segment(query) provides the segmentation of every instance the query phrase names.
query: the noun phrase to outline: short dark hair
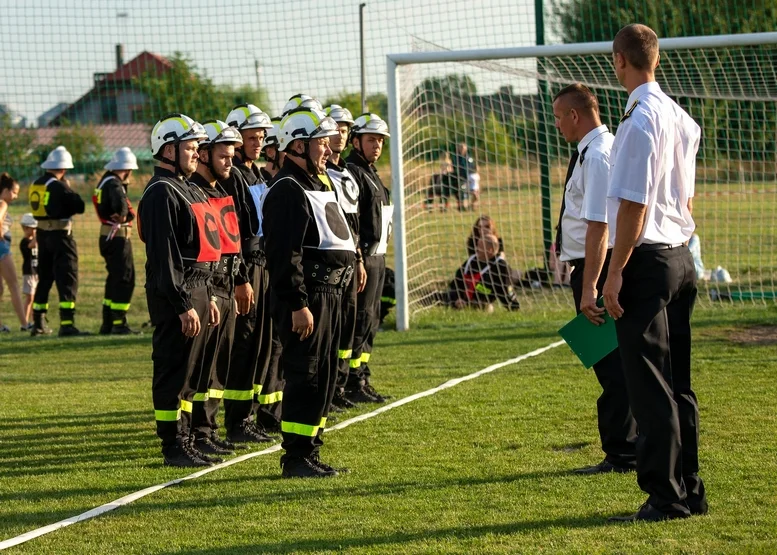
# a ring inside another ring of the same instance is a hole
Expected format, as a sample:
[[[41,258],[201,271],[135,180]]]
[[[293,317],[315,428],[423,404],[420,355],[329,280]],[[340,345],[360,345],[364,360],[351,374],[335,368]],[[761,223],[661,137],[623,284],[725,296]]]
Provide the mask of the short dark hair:
[[[617,33],[613,42],[613,53],[623,55],[628,63],[636,69],[646,71],[652,71],[655,67],[658,58],[659,52],[658,38],[655,32],[648,26],[641,24],[631,24],[624,27]]]
[[[586,86],[581,83],[574,83],[561,89],[553,98],[553,102],[563,97],[567,97],[570,108],[575,109],[577,112],[586,114],[591,116],[599,114],[599,105],[595,94]]]
[[[0,176],[0,191],[8,189],[12,189],[16,183],[16,179],[15,181],[8,173],[4,172]]]

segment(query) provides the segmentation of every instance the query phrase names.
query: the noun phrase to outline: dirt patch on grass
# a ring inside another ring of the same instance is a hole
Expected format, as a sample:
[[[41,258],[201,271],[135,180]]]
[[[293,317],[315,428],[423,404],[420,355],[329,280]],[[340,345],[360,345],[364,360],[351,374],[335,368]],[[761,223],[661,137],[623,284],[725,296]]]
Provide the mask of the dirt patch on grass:
[[[730,340],[735,343],[751,345],[768,345],[777,344],[777,326],[773,325],[758,325],[732,331],[729,336]]]

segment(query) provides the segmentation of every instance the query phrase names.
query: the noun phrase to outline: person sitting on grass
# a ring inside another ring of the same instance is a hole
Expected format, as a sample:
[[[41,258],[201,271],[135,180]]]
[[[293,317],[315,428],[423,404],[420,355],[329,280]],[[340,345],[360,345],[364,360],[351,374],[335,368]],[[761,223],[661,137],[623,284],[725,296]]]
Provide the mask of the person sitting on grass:
[[[453,281],[449,285],[448,298],[449,306],[458,309],[469,307],[485,309],[489,312],[493,311],[493,304],[497,299],[509,310],[519,310],[520,305],[512,285],[510,267],[500,250],[500,244],[498,238],[493,234],[484,234],[475,241],[475,253],[468,258],[458,270]]]

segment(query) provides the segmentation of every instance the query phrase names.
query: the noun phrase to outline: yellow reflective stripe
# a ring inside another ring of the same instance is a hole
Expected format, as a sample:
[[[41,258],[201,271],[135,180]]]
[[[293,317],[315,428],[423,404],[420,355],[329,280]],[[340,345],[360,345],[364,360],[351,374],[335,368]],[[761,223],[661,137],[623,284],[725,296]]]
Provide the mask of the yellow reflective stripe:
[[[248,401],[252,400],[253,396],[253,389],[248,390],[223,390],[223,398],[227,400],[242,401]]]
[[[208,392],[201,393],[199,392],[194,394],[193,401],[196,402],[203,402],[208,400],[209,396]]]
[[[283,391],[279,391],[272,393],[258,396],[258,402],[261,404],[271,404],[282,401],[283,397]]]
[[[74,309],[75,307],[75,301],[63,301],[59,303],[59,308],[62,309]]]
[[[355,358],[357,359],[351,359],[349,363],[349,367],[352,368],[357,368],[359,367],[361,363],[361,359],[359,358]]]
[[[111,300],[107,299],[103,299],[103,305],[106,306],[110,307],[111,305]]]
[[[114,325],[120,325],[124,323],[124,320],[120,319],[118,320],[113,320],[112,323]]]
[[[185,400],[181,400],[181,411],[189,413],[192,413],[193,406],[191,402]]]
[[[43,196],[43,205],[44,207],[48,205],[50,197],[50,192],[46,191]]]
[[[318,174],[318,177],[321,182],[327,187],[327,190],[332,191],[332,185],[330,180],[327,174]]]
[[[475,290],[484,294],[488,295],[492,294],[492,290],[481,283],[479,283],[475,286]]]
[[[348,359],[350,358],[352,354],[352,350],[350,349],[346,349],[348,350],[338,350],[338,358],[341,359]]]
[[[95,188],[94,190],[94,194],[96,197],[97,204],[101,204],[102,189],[100,188]]]
[[[281,428],[282,432],[294,434],[309,437],[315,437],[319,430],[319,426],[314,426],[305,424],[282,421],[281,424]]]
[[[371,353],[362,353],[360,360],[361,362],[366,363],[370,360]]]
[[[130,303],[116,303],[112,302],[111,301],[110,306],[112,310],[123,311],[128,311],[130,307]]]
[[[320,423],[320,427],[321,429],[325,428],[325,425],[327,421],[327,419],[326,417],[322,417]]]
[[[33,310],[43,311],[47,311],[49,306],[48,303],[33,303],[32,308],[33,306]]]
[[[253,391],[255,395],[259,395],[261,393],[263,386],[262,384],[254,384],[253,389]]]
[[[222,399],[224,396],[224,390],[213,389],[209,389],[208,393],[210,398],[218,399]]]
[[[155,410],[155,421],[177,422],[180,418],[180,409],[176,410]]]
[[[396,300],[395,298],[383,296],[380,300],[382,301],[380,302],[385,302],[390,304],[392,305],[396,305]]]
[[[62,325],[73,325],[73,320],[61,320],[60,323]]]

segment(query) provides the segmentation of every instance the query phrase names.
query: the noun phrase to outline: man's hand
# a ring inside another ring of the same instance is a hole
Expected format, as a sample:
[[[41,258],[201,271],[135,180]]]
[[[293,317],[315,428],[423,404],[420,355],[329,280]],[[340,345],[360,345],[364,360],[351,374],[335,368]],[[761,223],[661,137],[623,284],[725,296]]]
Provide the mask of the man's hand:
[[[115,213],[110,216],[110,220],[116,223],[122,223],[122,218],[119,214]]]
[[[242,285],[237,285],[235,288],[235,298],[237,306],[237,314],[242,315],[247,314],[251,309],[254,303],[254,293],[250,282]]]
[[[208,325],[214,327],[218,326],[220,322],[220,312],[217,305],[215,301],[211,300],[209,307],[209,320]]]
[[[179,317],[182,323],[182,333],[188,337],[195,337],[200,333],[201,327],[200,319],[195,309],[191,308],[186,312],[179,315]]]
[[[363,261],[358,261],[355,265],[355,270],[357,282],[357,292],[360,293],[364,291],[367,281],[367,275],[366,271],[364,267]]]
[[[303,341],[313,333],[314,327],[314,322],[312,314],[308,308],[306,307],[292,312],[292,332],[300,334],[300,341]]]
[[[582,291],[580,307],[581,311],[593,324],[598,326],[604,322],[603,316],[605,309],[596,305],[597,298],[596,297],[596,291],[591,289]]]
[[[621,272],[609,272],[607,279],[603,287],[603,293],[605,309],[616,320],[620,318],[624,312],[618,301],[619,294],[622,287],[623,280]]]

